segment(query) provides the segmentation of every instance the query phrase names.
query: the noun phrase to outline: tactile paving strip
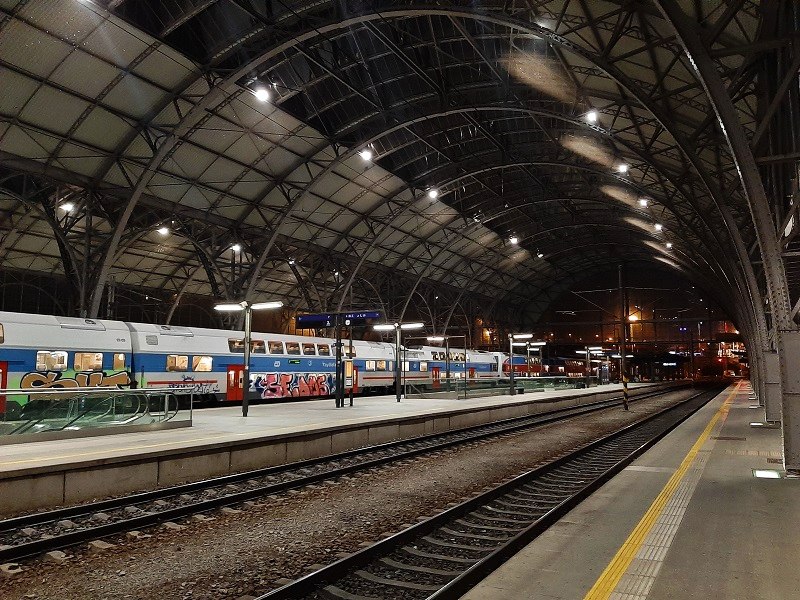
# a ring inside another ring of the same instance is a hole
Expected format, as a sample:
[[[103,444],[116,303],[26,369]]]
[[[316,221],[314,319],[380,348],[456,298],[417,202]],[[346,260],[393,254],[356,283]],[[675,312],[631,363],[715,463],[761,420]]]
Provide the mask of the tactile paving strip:
[[[693,464],[664,508],[642,545],[634,559],[610,596],[610,600],[642,600],[646,599],[662,565],[664,559],[678,529],[696,487],[708,462],[709,452],[699,453]],[[709,440],[708,444],[713,446],[715,441]]]

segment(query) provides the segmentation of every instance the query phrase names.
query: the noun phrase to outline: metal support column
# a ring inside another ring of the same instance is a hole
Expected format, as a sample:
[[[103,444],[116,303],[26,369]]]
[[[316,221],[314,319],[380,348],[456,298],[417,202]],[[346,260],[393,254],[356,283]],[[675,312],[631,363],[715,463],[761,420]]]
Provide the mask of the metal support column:
[[[446,370],[445,374],[447,385],[447,391],[450,392],[450,378],[451,374],[450,371],[450,353],[449,336],[445,336],[445,364]]]
[[[514,375],[513,352],[513,335],[509,334],[509,346],[510,350],[509,357],[509,368],[510,388],[509,395],[515,395]]]
[[[401,402],[401,371],[402,365],[401,360],[401,329],[399,324],[395,324],[395,355],[396,361],[395,370],[395,385],[396,401]]]
[[[244,307],[244,346],[243,350],[244,356],[242,392],[243,393],[242,408],[242,416],[247,418],[249,410],[250,367],[250,358],[252,331],[252,309],[249,303]]]
[[[780,368],[781,412],[784,465],[787,471],[800,474],[800,378],[796,363],[800,358],[800,332],[792,319],[787,284],[780,253],[779,243],[770,205],[749,140],[741,124],[737,110],[704,40],[703,33],[695,20],[684,12],[678,3],[662,0],[656,3],[665,20],[672,26],[707,96],[720,124],[747,199],[760,251],[773,324]],[[763,312],[763,305],[755,308]]]
[[[344,384],[343,369],[343,345],[342,341],[339,315],[337,314],[334,321],[335,333],[335,407],[339,408],[344,406],[343,397],[343,388]]]
[[[628,317],[628,304],[626,300],[623,283],[623,265],[619,264],[618,271],[619,286],[621,309],[621,330],[620,353],[620,376],[623,387],[623,407],[625,411],[629,411],[628,400],[628,382],[626,366],[627,337]]]

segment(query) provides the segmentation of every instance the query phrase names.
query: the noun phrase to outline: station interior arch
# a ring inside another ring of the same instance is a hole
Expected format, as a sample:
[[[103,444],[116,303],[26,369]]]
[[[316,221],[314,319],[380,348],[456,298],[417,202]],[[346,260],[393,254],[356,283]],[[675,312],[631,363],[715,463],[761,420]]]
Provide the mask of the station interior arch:
[[[769,421],[783,423],[785,468],[800,470],[800,266],[798,201],[798,6],[789,0],[684,2],[526,1],[468,3],[345,2],[289,0],[0,0],[0,266],[5,296],[36,289],[50,311],[93,317],[111,316],[122,303],[153,309],[142,317],[171,323],[204,311],[202,299],[283,298],[294,311],[326,311],[370,305],[397,319],[423,315],[438,334],[478,318],[514,330],[535,324],[563,292],[590,274],[625,266],[658,277],[666,270],[680,274],[730,315],[747,343],[755,389]]]

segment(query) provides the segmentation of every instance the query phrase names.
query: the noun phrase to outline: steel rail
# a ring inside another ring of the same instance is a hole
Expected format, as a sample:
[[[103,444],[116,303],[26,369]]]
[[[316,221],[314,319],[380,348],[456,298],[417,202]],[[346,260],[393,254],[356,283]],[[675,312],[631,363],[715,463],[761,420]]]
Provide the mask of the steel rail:
[[[226,506],[336,478],[425,454],[566,420],[623,404],[620,396],[572,407],[565,407],[543,413],[512,418],[474,426],[375,445],[317,458],[184,484],[96,502],[15,517],[0,521],[0,563],[5,563],[101,538],[147,527]],[[656,397],[682,390],[683,385],[639,394],[634,401]],[[94,517],[108,512],[122,517],[99,523]],[[83,522],[67,530],[58,524],[80,518]],[[23,529],[49,528],[44,535],[39,531],[28,534]],[[247,489],[242,489],[249,481],[257,484]],[[169,506],[169,499],[179,502],[177,506]],[[195,494],[190,500],[184,497]]]
[[[391,598],[442,600],[455,600],[508,559],[717,395],[720,389],[702,392],[615,432],[597,439],[566,455],[530,471],[295,581],[261,596],[256,600],[285,600],[303,598],[361,600],[365,598]],[[384,576],[387,571],[396,575],[397,579]],[[430,550],[437,543],[441,550]]]

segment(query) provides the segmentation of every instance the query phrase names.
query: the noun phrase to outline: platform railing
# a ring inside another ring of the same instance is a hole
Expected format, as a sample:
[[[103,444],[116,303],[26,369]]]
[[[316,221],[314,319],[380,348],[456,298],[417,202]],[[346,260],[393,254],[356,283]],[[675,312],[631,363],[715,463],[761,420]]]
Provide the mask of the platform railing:
[[[511,381],[509,377],[490,379],[452,377],[437,380],[430,383],[410,383],[405,386],[405,395],[411,398],[420,398],[461,399],[486,397],[509,394]],[[543,376],[526,377],[514,376],[514,387],[518,393],[574,389],[597,386],[597,378],[591,378],[587,384],[587,377],[575,377],[563,375]]]
[[[119,389],[114,388],[93,387],[89,388],[0,389],[0,443],[17,443],[21,436],[27,439],[43,439],[47,437],[66,437],[158,428],[166,423],[172,426],[190,425],[192,416],[191,401],[186,409],[179,406],[178,398],[172,390],[165,388]]]

